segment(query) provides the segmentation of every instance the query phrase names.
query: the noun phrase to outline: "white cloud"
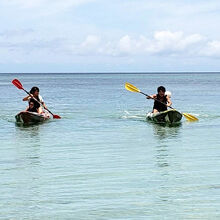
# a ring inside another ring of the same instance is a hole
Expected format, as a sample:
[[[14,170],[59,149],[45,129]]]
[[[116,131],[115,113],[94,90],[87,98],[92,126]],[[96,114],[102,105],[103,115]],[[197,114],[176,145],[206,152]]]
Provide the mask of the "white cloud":
[[[198,34],[195,34],[186,36],[181,32],[160,31],[159,31],[154,34],[154,37],[151,41],[150,45],[145,49],[148,51],[154,53],[176,53],[184,51],[186,52],[191,50],[192,48],[197,46],[197,45],[202,43],[204,39],[205,38]]]
[[[24,23],[28,23],[28,21],[33,19],[33,18],[37,19],[36,18],[40,19],[43,17],[53,18],[56,19],[59,14],[65,16],[66,11],[72,12],[73,9],[79,6],[84,5],[91,2],[98,1],[96,0],[52,0],[12,0],[8,1],[0,2],[0,8],[6,8],[7,11],[14,14],[20,18],[18,19],[29,19]],[[46,24],[48,23],[47,19],[45,20],[44,18],[44,23]]]
[[[134,41],[132,42],[131,38],[127,35],[123,37],[119,40],[119,50],[123,53],[132,53],[132,49],[134,49],[134,45],[133,47],[132,44]]]
[[[159,54],[174,55],[172,54],[180,55],[184,52],[186,55],[191,53],[202,46],[205,42],[205,38],[198,34],[194,34],[186,36],[181,32],[158,31],[151,37],[147,37],[142,35],[136,38],[126,35],[122,37],[116,42],[108,43],[108,51],[110,51],[109,45],[113,48],[111,50],[115,56],[116,55],[120,56],[139,55],[148,54],[148,55],[152,54],[156,55]]]
[[[220,57],[220,41],[218,41],[214,40],[216,41],[211,41],[206,44],[208,45],[204,48],[205,49],[201,51],[201,55],[206,56]]]
[[[85,40],[83,43],[82,41],[81,48],[89,49],[93,49],[99,44],[99,40],[100,41],[98,36],[92,35],[88,35]]]
[[[18,31],[9,31],[0,33],[0,55],[5,61],[4,56],[8,57],[8,60],[23,60],[23,61],[32,59],[32,62],[47,62],[47,60],[51,62],[56,59],[56,61],[64,62],[78,56],[109,57],[125,57],[130,59],[136,57],[152,56],[169,57],[175,56],[178,57],[218,57],[220,56],[220,41],[216,40],[207,40],[206,37],[196,34],[186,35],[182,32],[160,31],[155,32],[152,36],[146,36],[142,35],[138,36],[125,35],[119,38],[111,38],[107,39],[103,36],[94,34],[88,35],[80,41],[74,42],[74,36],[70,35],[61,38],[49,36],[45,39],[43,34],[38,36],[33,30],[25,29]]]
[[[59,0],[52,0],[54,1],[48,0],[11,0],[3,3],[6,5],[19,7],[25,9],[38,8],[43,7],[46,9],[53,7],[61,9],[65,9],[69,7],[73,7],[90,2],[95,1],[93,0],[67,0],[63,1]]]
[[[34,8],[38,7],[44,3],[44,0],[28,0],[30,1],[22,0],[12,0],[8,1],[5,1],[0,3],[6,6],[12,7],[25,8]]]
[[[128,56],[151,55],[158,56],[156,55],[165,56],[186,56],[190,57],[207,56],[220,56],[220,41],[208,41],[206,37],[196,34],[186,35],[182,32],[158,31],[151,37],[147,37],[142,35],[136,38],[126,35],[122,37],[117,40],[108,40],[107,42],[99,36],[92,35],[87,37],[85,41],[78,47],[78,50],[81,51],[81,55],[88,55],[85,53],[89,52],[89,55],[94,54],[99,54],[107,56],[117,56],[121,57]]]
[[[181,15],[185,15],[184,16],[192,14],[200,14],[213,13],[214,11],[218,11],[220,8],[220,2],[216,0],[206,1],[207,0],[193,1],[189,1],[185,0],[179,1],[169,0],[163,1],[165,0],[156,0],[152,1],[140,0],[131,0],[129,1],[125,1],[123,5],[126,9],[129,9],[135,12],[135,13],[143,11],[151,12],[152,11],[161,11],[161,14],[166,14],[166,15],[170,14],[178,16]]]

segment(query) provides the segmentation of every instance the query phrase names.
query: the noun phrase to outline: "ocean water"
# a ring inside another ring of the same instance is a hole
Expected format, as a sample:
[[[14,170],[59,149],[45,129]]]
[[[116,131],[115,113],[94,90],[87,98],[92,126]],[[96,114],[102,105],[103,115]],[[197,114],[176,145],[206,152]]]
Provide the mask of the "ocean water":
[[[0,90],[1,94],[0,117],[0,219],[123,219],[220,219],[220,107],[219,102],[220,86],[220,74],[216,73],[128,74],[63,74],[0,74]],[[153,100],[147,100],[142,94],[130,92],[124,89],[124,82],[130,82],[147,94],[154,94],[158,85],[164,85],[172,94],[173,107],[180,111],[192,114],[199,118],[198,122],[187,122],[184,117],[178,126],[167,126],[146,122],[146,113],[152,110]],[[24,91],[18,89],[10,82],[15,78],[19,79],[27,91],[33,86],[38,86],[47,106],[53,113],[62,116],[60,120],[51,120],[42,124],[25,127],[16,125],[14,116],[20,111],[26,108],[28,104],[21,100],[26,95]]]

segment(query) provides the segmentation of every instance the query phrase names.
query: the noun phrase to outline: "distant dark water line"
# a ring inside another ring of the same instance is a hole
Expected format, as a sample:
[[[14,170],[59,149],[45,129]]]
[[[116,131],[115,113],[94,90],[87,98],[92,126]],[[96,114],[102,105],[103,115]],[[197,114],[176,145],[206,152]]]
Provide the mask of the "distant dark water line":
[[[60,73],[56,72],[55,73],[51,72],[39,72],[41,73],[33,72],[23,72],[25,73],[20,72],[16,73],[17,72],[4,73],[0,73],[0,75],[16,75],[14,74],[23,75],[34,74],[43,75],[47,74],[60,75],[64,74],[67,75],[124,75],[122,74],[129,75],[135,75],[142,74],[147,75],[162,74],[166,75],[179,74],[183,75],[200,74],[220,74],[220,70],[219,72],[199,72],[193,72],[188,71],[184,72],[58,72]]]

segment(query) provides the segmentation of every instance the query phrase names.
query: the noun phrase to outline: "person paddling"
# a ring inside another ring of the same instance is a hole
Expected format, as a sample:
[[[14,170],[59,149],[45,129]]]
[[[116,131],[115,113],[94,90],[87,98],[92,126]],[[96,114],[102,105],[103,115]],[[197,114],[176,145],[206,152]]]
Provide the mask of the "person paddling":
[[[46,109],[46,106],[44,102],[42,97],[39,94],[39,88],[37,87],[32,87],[32,89],[30,91],[31,96],[29,95],[24,98],[23,97],[23,101],[28,101],[30,105],[30,102],[33,102],[34,104],[33,110],[34,109],[36,109],[39,114],[43,113],[43,110],[41,106],[36,100],[37,100],[42,104],[45,109]]]
[[[150,96],[147,96],[147,99],[152,99],[156,100],[154,102],[153,110],[152,113],[158,113],[156,112],[166,111],[168,106],[171,106],[172,104],[171,100],[170,99],[170,95],[166,95],[165,93],[166,91],[165,87],[161,86],[160,85],[157,89],[158,94],[154,94]],[[158,100],[160,101],[157,101]]]

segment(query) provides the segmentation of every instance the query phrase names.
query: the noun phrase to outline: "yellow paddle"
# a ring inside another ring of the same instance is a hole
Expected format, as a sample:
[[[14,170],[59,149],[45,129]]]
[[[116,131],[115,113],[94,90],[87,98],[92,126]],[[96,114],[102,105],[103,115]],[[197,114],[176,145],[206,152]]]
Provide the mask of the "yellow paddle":
[[[133,85],[129,83],[125,83],[125,87],[128,91],[140,93],[146,96],[150,96],[142,92],[136,87]],[[199,119],[194,116],[188,113],[180,113],[185,116],[185,118],[189,121],[196,121]],[[166,105],[166,104],[160,101],[161,100],[153,99],[155,100],[165,105]],[[171,107],[169,108],[174,109],[173,107],[169,106],[167,107]]]

